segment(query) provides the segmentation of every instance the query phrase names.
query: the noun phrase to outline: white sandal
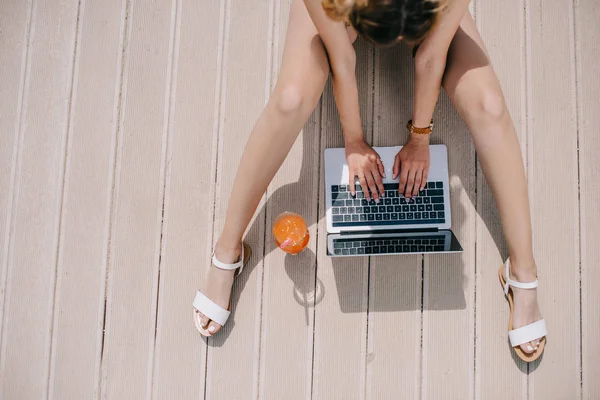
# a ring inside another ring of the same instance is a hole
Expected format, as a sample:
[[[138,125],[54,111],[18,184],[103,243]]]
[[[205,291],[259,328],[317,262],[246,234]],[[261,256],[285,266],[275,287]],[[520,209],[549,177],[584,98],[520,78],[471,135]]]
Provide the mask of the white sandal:
[[[524,283],[515,281],[510,279],[510,259],[507,259],[506,264],[499,269],[499,278],[510,306],[509,330],[508,334],[511,345],[520,359],[526,362],[531,362],[540,357],[544,350],[547,332],[545,321],[542,319],[514,330],[512,326],[514,306],[513,295],[510,286],[521,289],[534,289],[538,287],[538,279],[533,282]],[[536,339],[541,337],[538,348],[533,353],[529,354],[526,353],[518,346]]]
[[[201,323],[202,319],[199,313],[201,313],[213,321],[222,326],[224,326],[230,315],[231,301],[231,295],[227,310],[215,303],[198,290],[193,303],[194,311],[194,319],[195,325],[198,330],[203,336],[208,337],[212,336],[211,332],[203,328]],[[212,264],[219,269],[228,270],[237,270],[234,280],[240,275],[245,265],[251,257],[251,249],[246,243],[242,243],[242,253],[239,261],[233,264],[227,264],[219,261],[213,253]]]

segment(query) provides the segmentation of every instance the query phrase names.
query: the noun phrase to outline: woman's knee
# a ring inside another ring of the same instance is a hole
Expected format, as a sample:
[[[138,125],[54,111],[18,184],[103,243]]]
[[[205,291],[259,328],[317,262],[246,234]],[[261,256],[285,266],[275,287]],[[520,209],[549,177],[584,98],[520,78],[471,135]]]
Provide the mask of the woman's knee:
[[[508,115],[508,112],[502,92],[498,89],[494,88],[482,88],[472,99],[466,106],[464,113],[468,121],[465,121],[469,124],[473,124],[489,126],[493,126],[502,123]]]
[[[301,111],[306,101],[306,96],[298,85],[294,84],[289,84],[280,88],[276,88],[272,96],[273,106],[277,112],[287,115],[297,113]]]

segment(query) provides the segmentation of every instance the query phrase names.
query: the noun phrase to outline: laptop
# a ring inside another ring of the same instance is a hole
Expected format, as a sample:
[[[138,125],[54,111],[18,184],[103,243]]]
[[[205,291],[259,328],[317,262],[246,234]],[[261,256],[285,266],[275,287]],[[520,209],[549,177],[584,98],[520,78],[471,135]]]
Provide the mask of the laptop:
[[[355,184],[356,194],[351,196],[348,185],[349,174],[344,148],[328,148],[324,152],[325,170],[327,238],[327,254],[332,257],[349,256],[367,256],[401,254],[449,253],[462,252],[462,247],[451,230],[451,213],[449,193],[448,162],[447,149],[445,145],[430,145],[431,164],[425,189],[411,199],[407,199],[398,193],[399,181],[392,179],[394,159],[401,147],[378,147],[374,148],[381,157],[385,170],[384,186],[385,194],[377,204],[374,200],[366,200],[364,190],[356,180]]]

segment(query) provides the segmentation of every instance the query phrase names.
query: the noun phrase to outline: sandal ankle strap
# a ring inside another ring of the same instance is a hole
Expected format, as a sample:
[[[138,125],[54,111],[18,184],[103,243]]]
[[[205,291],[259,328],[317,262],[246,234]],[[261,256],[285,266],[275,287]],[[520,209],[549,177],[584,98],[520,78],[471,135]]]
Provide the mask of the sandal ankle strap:
[[[242,243],[242,249],[240,259],[238,262],[231,264],[224,263],[220,261],[217,259],[215,254],[213,252],[212,261],[212,262],[217,268],[225,270],[234,270],[238,269],[240,270],[236,273],[239,274],[242,272],[244,260],[244,246]]]
[[[513,280],[510,279],[510,258],[508,258],[505,264],[506,267],[505,272],[505,282],[504,291],[507,296],[510,286],[521,289],[534,289],[538,287],[538,280],[536,279],[535,281],[526,283]]]

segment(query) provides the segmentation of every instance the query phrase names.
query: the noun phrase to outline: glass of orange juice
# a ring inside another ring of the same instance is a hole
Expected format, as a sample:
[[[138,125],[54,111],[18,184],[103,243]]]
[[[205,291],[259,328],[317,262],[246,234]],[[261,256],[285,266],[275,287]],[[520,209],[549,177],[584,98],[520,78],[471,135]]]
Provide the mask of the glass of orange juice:
[[[305,220],[298,214],[290,212],[284,212],[278,216],[273,225],[273,234],[278,247],[289,254],[297,254],[306,248],[310,237]]]

